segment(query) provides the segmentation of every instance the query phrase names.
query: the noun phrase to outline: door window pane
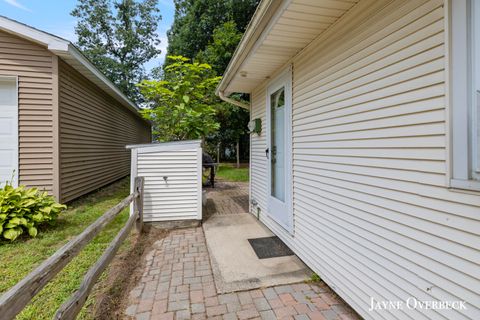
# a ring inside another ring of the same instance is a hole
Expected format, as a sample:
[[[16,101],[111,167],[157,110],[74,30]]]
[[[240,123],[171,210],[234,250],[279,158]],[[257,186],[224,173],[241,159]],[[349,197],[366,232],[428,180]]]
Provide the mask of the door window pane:
[[[270,97],[271,105],[271,150],[270,154],[271,168],[271,195],[284,203],[285,199],[285,143],[286,139],[285,134],[285,90],[282,86],[282,88],[273,93]]]

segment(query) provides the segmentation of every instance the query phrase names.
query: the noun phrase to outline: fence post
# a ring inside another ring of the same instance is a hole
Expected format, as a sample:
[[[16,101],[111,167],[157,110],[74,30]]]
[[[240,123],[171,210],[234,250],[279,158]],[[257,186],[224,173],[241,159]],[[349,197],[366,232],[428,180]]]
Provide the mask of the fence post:
[[[143,208],[144,186],[144,177],[135,177],[134,184],[134,189],[137,193],[138,191],[138,196],[134,199],[133,206],[134,213],[138,211],[138,215],[136,223],[136,228],[139,234],[140,233],[141,233],[143,225]]]

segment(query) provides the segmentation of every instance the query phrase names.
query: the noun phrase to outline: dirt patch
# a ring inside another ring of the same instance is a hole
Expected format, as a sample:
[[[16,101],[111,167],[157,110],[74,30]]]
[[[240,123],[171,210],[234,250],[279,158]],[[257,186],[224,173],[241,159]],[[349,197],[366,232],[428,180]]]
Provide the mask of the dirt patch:
[[[168,233],[168,230],[163,230],[149,226],[144,225],[144,229],[140,237],[136,234],[132,236],[132,242],[129,248],[117,255],[110,265],[106,279],[97,284],[95,292],[95,302],[90,309],[94,319],[103,320],[120,319],[124,318],[123,312],[127,307],[129,293],[138,282],[142,275],[145,261],[144,256],[149,252],[148,248],[152,246],[154,242],[165,237]]]

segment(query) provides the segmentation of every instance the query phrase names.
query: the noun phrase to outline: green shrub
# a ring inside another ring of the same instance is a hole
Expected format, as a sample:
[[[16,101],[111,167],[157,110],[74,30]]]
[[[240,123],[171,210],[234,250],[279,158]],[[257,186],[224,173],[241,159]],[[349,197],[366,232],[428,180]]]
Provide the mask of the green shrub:
[[[32,188],[28,189],[23,186],[15,188],[7,183],[0,191],[0,238],[7,239],[13,241],[24,232],[28,232],[31,237],[35,237],[38,232],[38,226],[45,223],[50,223],[55,220],[58,215],[67,206],[57,203],[53,197],[48,195],[47,192],[39,192],[37,188]]]

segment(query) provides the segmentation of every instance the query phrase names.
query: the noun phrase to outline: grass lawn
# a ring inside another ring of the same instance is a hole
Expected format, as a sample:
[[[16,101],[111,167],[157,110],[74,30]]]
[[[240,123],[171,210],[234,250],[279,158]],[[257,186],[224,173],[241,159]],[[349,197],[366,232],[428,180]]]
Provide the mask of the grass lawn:
[[[71,203],[68,209],[60,215],[55,226],[41,230],[36,238],[22,238],[13,243],[0,241],[0,293],[7,290],[24,277],[59,248],[81,232],[107,210],[119,202],[129,194],[129,179],[125,178],[90,195],[84,197]],[[127,208],[112,222],[65,267],[34,299],[16,319],[51,319],[60,305],[78,288],[85,273],[96,261],[100,257],[104,250],[122,227],[128,218]],[[84,309],[78,319],[88,319],[93,318]],[[93,302],[94,298],[90,297],[86,305]],[[125,246],[129,245],[127,237]]]
[[[249,180],[249,171],[248,167],[244,168],[239,168],[233,167],[230,165],[224,164],[220,164],[220,165],[217,172],[216,177],[223,180],[237,182],[248,182]]]

